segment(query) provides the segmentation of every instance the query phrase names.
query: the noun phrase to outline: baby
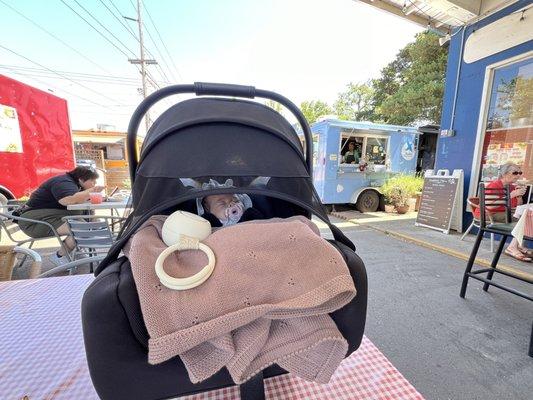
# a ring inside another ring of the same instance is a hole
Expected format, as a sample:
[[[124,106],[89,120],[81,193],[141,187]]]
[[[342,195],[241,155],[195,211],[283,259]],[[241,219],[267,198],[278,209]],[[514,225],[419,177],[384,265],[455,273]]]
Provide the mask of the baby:
[[[241,222],[259,219],[264,219],[263,214],[252,206],[252,202],[249,196],[245,194],[217,194],[207,196],[202,199],[198,199],[197,203],[199,215],[208,220],[212,227],[221,227],[230,226],[235,224]],[[203,189],[227,187],[233,187],[233,181],[228,179],[225,184],[220,184],[214,180],[210,180],[209,184],[204,184]]]

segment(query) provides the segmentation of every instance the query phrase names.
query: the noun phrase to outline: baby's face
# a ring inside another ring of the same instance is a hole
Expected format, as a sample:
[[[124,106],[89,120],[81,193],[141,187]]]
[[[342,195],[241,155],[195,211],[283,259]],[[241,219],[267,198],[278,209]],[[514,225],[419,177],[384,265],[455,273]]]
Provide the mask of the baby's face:
[[[222,194],[220,195],[215,195],[207,196],[204,201],[207,211],[216,216],[220,221],[226,218],[225,212],[228,207],[233,204],[236,200],[235,196],[230,194]]]

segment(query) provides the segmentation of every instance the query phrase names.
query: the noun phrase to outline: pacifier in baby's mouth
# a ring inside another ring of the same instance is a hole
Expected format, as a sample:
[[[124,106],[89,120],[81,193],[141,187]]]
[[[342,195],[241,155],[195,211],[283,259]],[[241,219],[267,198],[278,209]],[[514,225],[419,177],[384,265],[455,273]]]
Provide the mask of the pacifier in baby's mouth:
[[[200,242],[207,238],[211,232],[211,227],[209,222],[205,219],[189,212],[181,211],[176,211],[169,216],[164,222],[162,230],[162,238],[164,242],[168,247],[159,255],[156,261],[155,268],[156,274],[163,285],[170,289],[177,290],[187,290],[198,286],[207,280],[213,272],[215,265],[215,257],[213,251],[206,245]],[[175,251],[182,251],[184,250],[199,250],[204,252],[208,258],[208,264],[200,271],[194,275],[186,278],[173,278],[164,271],[163,264],[167,257]]]
[[[236,224],[241,218],[243,214],[244,210],[244,206],[241,201],[236,201],[226,208],[225,213],[226,220],[220,222],[222,222],[223,226],[227,226]]]

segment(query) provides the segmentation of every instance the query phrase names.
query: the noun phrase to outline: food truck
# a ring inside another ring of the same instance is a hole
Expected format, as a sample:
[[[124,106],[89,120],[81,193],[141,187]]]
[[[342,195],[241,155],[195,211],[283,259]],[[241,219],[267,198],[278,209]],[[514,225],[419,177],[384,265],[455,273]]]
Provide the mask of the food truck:
[[[420,132],[414,127],[379,124],[368,122],[346,121],[335,119],[324,119],[312,125],[311,129],[313,136],[313,179],[315,187],[323,203],[327,205],[344,204],[354,204],[360,212],[370,212],[377,211],[383,203],[380,188],[389,176],[400,173],[414,174],[416,170],[418,154],[418,140]],[[350,142],[356,154],[348,156],[346,154],[350,147]]]
[[[0,74],[0,203],[4,203],[9,199],[14,199],[26,196],[48,178],[65,172],[75,167],[74,154],[68,112],[66,100]]]

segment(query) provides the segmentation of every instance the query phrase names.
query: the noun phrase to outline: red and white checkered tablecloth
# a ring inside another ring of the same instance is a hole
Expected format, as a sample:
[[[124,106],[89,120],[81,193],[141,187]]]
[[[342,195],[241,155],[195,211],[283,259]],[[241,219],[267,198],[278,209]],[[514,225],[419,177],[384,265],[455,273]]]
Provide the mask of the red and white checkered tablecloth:
[[[0,399],[20,400],[27,396],[30,400],[45,399],[89,400],[98,398],[90,380],[85,357],[80,318],[80,302],[84,291],[94,277],[87,275],[6,282],[0,282]],[[265,385],[267,399],[336,399],[409,400],[424,399],[375,346],[365,337],[359,350],[343,362],[328,385],[322,385],[309,382],[290,375],[285,375],[267,379]],[[183,398],[189,400],[223,400],[240,399],[237,386]]]

